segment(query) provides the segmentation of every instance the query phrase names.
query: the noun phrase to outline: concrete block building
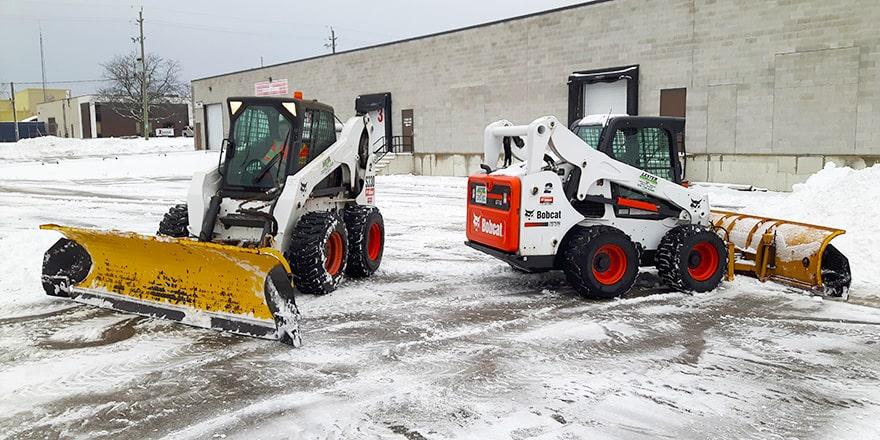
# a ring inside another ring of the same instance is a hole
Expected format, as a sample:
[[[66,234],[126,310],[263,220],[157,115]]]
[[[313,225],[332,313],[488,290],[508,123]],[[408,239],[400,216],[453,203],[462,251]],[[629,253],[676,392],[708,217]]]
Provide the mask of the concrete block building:
[[[229,122],[224,100],[231,95],[253,95],[268,83],[289,83],[289,93],[301,89],[306,96],[333,105],[342,119],[354,113],[354,98],[361,93],[391,92],[394,106],[395,136],[405,137],[413,151],[397,155],[385,171],[431,175],[465,175],[479,169],[483,129],[487,123],[504,118],[521,124],[550,113],[569,123],[587,114],[608,113],[686,116],[687,176],[690,180],[744,183],[786,191],[831,161],[860,168],[880,161],[880,36],[875,25],[880,19],[880,2],[873,0],[756,0],[734,1],[704,0],[600,0],[555,10],[392,43],[194,80],[192,84],[198,148],[218,148]]]

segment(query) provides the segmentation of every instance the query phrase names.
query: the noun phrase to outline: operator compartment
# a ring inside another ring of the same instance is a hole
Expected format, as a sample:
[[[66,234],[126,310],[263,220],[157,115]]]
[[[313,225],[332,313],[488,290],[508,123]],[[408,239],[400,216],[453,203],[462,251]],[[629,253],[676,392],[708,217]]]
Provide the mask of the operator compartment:
[[[506,252],[513,253],[517,252],[519,248],[519,218],[521,187],[519,178],[514,176],[492,175],[473,175],[468,179],[467,230],[466,236],[468,240]]]

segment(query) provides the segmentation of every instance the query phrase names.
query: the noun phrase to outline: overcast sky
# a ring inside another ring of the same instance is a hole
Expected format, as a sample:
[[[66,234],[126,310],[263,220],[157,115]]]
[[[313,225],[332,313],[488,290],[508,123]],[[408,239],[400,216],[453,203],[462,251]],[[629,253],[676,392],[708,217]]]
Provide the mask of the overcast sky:
[[[327,0],[312,1],[274,0],[0,0],[0,82],[37,82],[41,80],[39,30],[43,33],[47,81],[95,80],[102,77],[101,63],[116,55],[135,49],[131,38],[137,35],[136,17],[139,7],[144,6],[146,51],[180,61],[186,80],[260,66],[260,56],[266,65],[327,53],[326,43],[330,24],[337,30],[339,51],[476,24],[582,2],[584,0],[415,0],[353,1]],[[50,84],[49,87],[70,88],[75,95],[92,92],[97,83],[73,83],[69,84]],[[40,86],[22,84],[15,88]]]

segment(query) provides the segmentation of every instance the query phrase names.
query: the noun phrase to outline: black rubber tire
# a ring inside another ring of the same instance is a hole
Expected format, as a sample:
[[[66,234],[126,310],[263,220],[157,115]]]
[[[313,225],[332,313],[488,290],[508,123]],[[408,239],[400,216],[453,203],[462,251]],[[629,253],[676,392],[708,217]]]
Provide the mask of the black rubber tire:
[[[348,239],[344,221],[335,211],[309,212],[300,218],[294,230],[290,245],[286,257],[291,266],[294,284],[300,292],[315,295],[324,295],[333,291],[341,281],[346,269],[349,250]],[[325,265],[327,256],[325,251],[333,234],[337,234],[342,242],[341,267],[334,273],[330,273]]]
[[[618,229],[608,226],[593,226],[589,227],[576,227],[567,240],[563,251],[562,268],[570,285],[584,297],[594,299],[605,299],[619,297],[628,292],[634,284],[639,272],[639,256],[637,248],[628,235]],[[593,269],[607,260],[608,253],[599,251],[607,245],[616,246],[622,252],[624,269],[622,277],[612,283],[606,284],[597,279],[596,274]]]
[[[171,208],[164,216],[159,226],[158,235],[180,238],[189,236],[188,225],[188,209],[186,204],[178,204]]]
[[[45,293],[50,296],[69,297],[68,288],[84,280],[90,271],[93,263],[91,257],[83,246],[76,242],[62,237],[44,254],[42,272],[42,283]]]
[[[377,207],[350,205],[345,210],[344,217],[348,235],[349,253],[346,273],[349,277],[362,278],[371,276],[380,266],[384,250],[385,234],[383,216]],[[377,236],[370,234],[371,228],[378,228],[378,245],[370,241]],[[370,254],[371,246],[378,246],[378,254],[374,254],[377,250],[373,247],[374,255]]]
[[[662,239],[656,254],[656,266],[660,279],[668,286],[683,292],[705,292],[713,290],[719,286],[727,272],[728,261],[726,246],[720,236],[708,227],[690,224],[675,227],[666,233]],[[694,247],[704,242],[717,253],[717,266],[708,278],[702,279],[695,278],[689,269],[693,264],[697,264],[700,260]]]
[[[842,297],[846,295],[850,287],[852,277],[848,259],[838,250],[834,246],[829,244],[826,249],[822,261],[822,277],[826,295],[834,297]]]

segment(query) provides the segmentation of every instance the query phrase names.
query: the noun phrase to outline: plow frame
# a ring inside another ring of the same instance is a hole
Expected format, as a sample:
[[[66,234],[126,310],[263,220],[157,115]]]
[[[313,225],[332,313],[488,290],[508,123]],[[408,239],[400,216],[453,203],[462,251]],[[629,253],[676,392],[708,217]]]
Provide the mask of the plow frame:
[[[799,222],[791,221],[721,210],[713,210],[713,226],[726,242],[728,254],[728,265],[727,280],[732,281],[736,273],[750,274],[762,282],[772,279],[801,288],[809,290],[821,290],[825,284],[822,271],[823,256],[828,248],[831,240],[845,233],[845,230]],[[801,260],[789,261],[781,261],[777,259],[777,228],[782,225],[793,225],[825,233],[817,251],[810,255],[815,258],[805,257]],[[744,246],[739,246],[730,239],[731,233],[738,222],[746,219],[757,220],[748,233]],[[790,274],[804,274],[799,277]]]

